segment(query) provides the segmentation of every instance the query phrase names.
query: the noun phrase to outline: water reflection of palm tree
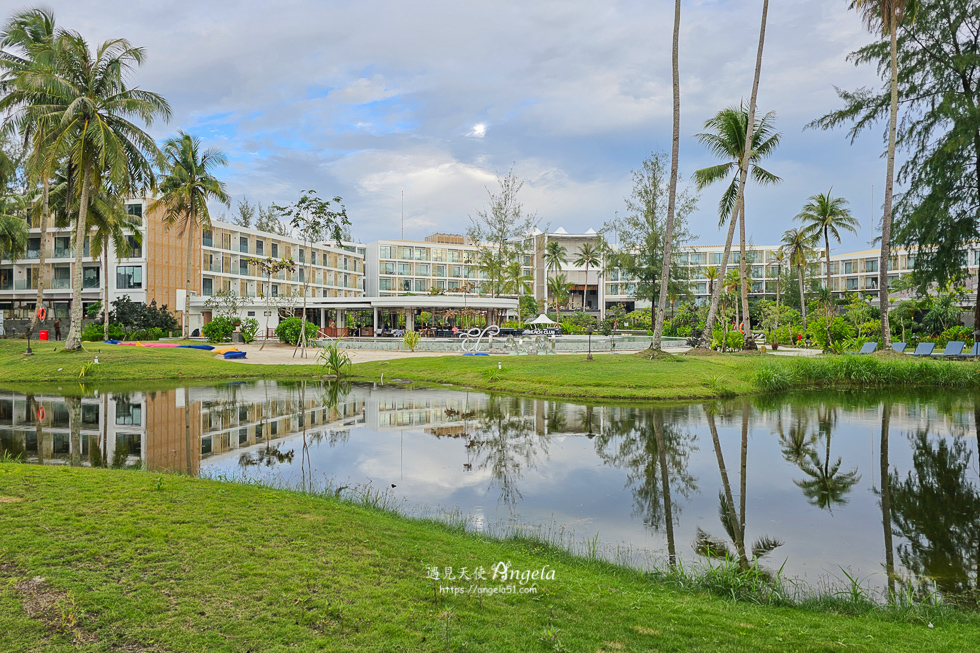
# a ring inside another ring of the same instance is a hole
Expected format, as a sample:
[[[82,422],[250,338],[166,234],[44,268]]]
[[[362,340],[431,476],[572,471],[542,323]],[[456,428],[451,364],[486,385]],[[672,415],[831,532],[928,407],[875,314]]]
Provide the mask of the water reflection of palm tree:
[[[779,540],[765,535],[758,538],[752,547],[752,560],[750,564],[745,543],[745,507],[747,467],[748,417],[749,405],[746,401],[742,407],[741,442],[741,458],[740,499],[737,514],[730,482],[716,425],[714,406],[704,406],[722,481],[722,489],[719,493],[719,518],[735,549],[733,553],[726,544],[698,527],[695,543],[695,551],[701,556],[735,559],[741,570],[746,571],[759,560],[784,543]]]
[[[534,433],[533,421],[521,412],[518,398],[495,396],[491,395],[486,408],[478,413],[478,435],[467,442],[468,463],[471,468],[489,469],[492,478],[491,487],[495,485],[500,488],[500,501],[514,505],[522,496],[517,483],[523,477],[523,469],[532,467],[539,453],[547,454],[547,437],[539,437]],[[563,407],[555,406],[554,413],[564,413]]]
[[[70,435],[70,451],[69,462],[70,466],[81,466],[81,440],[80,436],[81,422],[81,398],[76,396],[65,396],[65,403],[69,413]]]
[[[884,538],[885,560],[889,602],[895,597],[895,574],[891,519],[891,493],[889,463],[889,439],[891,402],[885,401],[882,406],[881,430],[880,439],[880,471],[881,479],[880,502]]]
[[[906,539],[898,548],[899,558],[912,575],[918,590],[928,594],[934,582],[946,602],[963,603],[975,607],[979,604],[978,575],[980,564],[980,496],[978,488],[966,477],[971,470],[971,454],[963,436],[941,438],[930,444],[927,430],[908,436],[913,450],[913,469],[903,482],[896,471],[889,474],[891,490],[891,518],[896,534]]]
[[[777,429],[783,457],[786,461],[799,466],[813,454],[817,438],[809,432],[809,423],[807,411],[799,409],[794,411],[793,422],[787,431],[784,432],[780,411],[777,423]]]
[[[820,407],[818,411],[818,424],[819,436],[825,440],[825,453],[822,461],[815,450],[811,450],[806,458],[798,463],[799,468],[809,479],[794,481],[811,504],[832,512],[833,505],[844,505],[848,502],[847,495],[853,486],[859,482],[861,477],[856,468],[846,472],[841,472],[842,459],[838,457],[836,461],[831,463],[831,444],[833,429],[836,424],[837,412],[834,408]]]
[[[690,454],[695,448],[695,435],[688,431],[682,431],[674,424],[668,422],[663,409],[644,410],[636,409],[606,409],[608,419],[603,423],[595,443],[597,453],[604,462],[627,471],[627,485],[632,487],[635,508],[633,514],[641,516],[644,524],[655,531],[664,529],[667,539],[669,564],[676,564],[676,551],[674,528],[677,511],[672,497],[678,495],[686,498],[697,489],[696,480],[687,470]]]

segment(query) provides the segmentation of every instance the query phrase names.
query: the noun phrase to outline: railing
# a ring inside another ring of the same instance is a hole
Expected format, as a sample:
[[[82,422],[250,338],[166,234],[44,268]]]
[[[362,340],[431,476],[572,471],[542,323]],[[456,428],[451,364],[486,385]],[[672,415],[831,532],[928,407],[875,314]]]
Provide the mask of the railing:
[[[87,279],[83,281],[83,289],[96,289],[100,287],[100,284],[98,280],[93,280]]]
[[[40,249],[28,249],[24,258],[30,260],[35,260],[40,258]]]
[[[72,258],[72,250],[64,248],[58,248],[54,248],[53,258]]]
[[[58,290],[71,289],[71,279],[52,279],[51,284],[51,289]]]
[[[218,273],[222,272],[222,267],[220,263],[213,263],[207,268],[211,272],[218,272]]]
[[[14,290],[23,290],[36,289],[37,285],[35,280],[31,279],[20,279],[14,281]]]

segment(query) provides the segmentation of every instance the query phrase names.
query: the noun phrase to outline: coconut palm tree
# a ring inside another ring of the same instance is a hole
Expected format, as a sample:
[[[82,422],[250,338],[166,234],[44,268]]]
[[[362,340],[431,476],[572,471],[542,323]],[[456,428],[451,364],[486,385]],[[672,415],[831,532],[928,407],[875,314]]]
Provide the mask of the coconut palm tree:
[[[178,236],[186,236],[186,263],[185,306],[182,315],[182,333],[185,338],[189,336],[189,322],[187,318],[192,288],[194,237],[198,228],[208,230],[211,224],[207,201],[213,198],[230,207],[230,200],[223,183],[213,175],[215,167],[227,165],[226,155],[215,147],[202,151],[200,140],[180,130],[178,136],[167,140],[164,145],[164,155],[166,162],[159,188],[161,197],[150,206],[150,212],[161,206],[165,211],[163,219],[168,229],[179,226]]]
[[[557,271],[568,262],[566,249],[557,241],[552,240],[548,242],[543,256],[545,261],[546,267],[548,271]]]
[[[29,148],[26,168],[31,178],[42,180],[42,200],[37,209],[40,214],[40,246],[37,283],[36,310],[42,307],[47,274],[46,262],[50,179],[53,175],[52,166],[57,162],[44,158],[49,130],[43,129],[38,118],[40,111],[36,103],[39,97],[31,82],[31,77],[40,69],[50,69],[56,60],[54,47],[55,21],[53,13],[46,8],[35,8],[13,15],[0,33],[0,113],[9,112],[1,129],[5,132],[17,131]],[[35,310],[30,330],[36,326],[38,318]]]
[[[719,271],[717,266],[710,266],[705,269],[705,277],[708,281],[708,292],[709,296],[713,296],[714,285],[719,277]]]
[[[802,230],[793,228],[786,231],[782,237],[783,250],[792,267],[796,267],[798,275],[803,332],[807,330],[806,317],[806,304],[803,279],[803,269],[815,255],[814,243],[813,238]]]
[[[728,272],[722,282],[723,288],[726,294],[736,292],[741,286],[741,276],[738,269],[732,268]],[[739,301],[734,301],[733,304],[735,308],[735,323],[736,327],[740,321]]]
[[[598,249],[593,243],[587,242],[581,245],[578,251],[578,256],[574,261],[574,265],[579,266],[584,266],[586,275],[585,282],[585,290],[583,294],[583,310],[585,307],[585,300],[587,296],[588,288],[588,277],[590,267],[598,267],[601,261]],[[598,288],[597,290],[597,302],[598,300]]]
[[[746,153],[745,145],[748,137],[751,111],[743,104],[732,106],[721,111],[705,123],[705,132],[696,135],[700,143],[721,159],[722,163],[698,170],[693,175],[698,188],[702,189],[720,180],[731,179],[719,202],[719,228],[728,222],[729,226],[720,272],[722,279],[726,273],[736,224],[741,221],[740,258],[740,277],[746,281],[741,285],[742,313],[748,312],[748,276],[745,268],[746,260],[744,229],[744,194],[741,189],[745,182],[741,173],[741,165]],[[751,155],[748,160],[753,180],[760,184],[769,185],[782,181],[779,177],[759,166],[761,160],[771,155],[780,142],[781,135],[774,129],[774,114],[770,112],[753,125]],[[713,327],[720,295],[713,294],[706,327]],[[751,339],[750,325],[746,325],[747,341]]]
[[[785,250],[781,247],[770,253],[771,262],[768,264],[776,267],[776,316],[775,327],[778,332],[779,325],[779,311],[781,299],[781,277],[786,257]]]
[[[826,280],[826,288],[831,289],[830,239],[832,235],[839,245],[841,241],[841,231],[848,231],[857,236],[859,223],[852,215],[847,207],[848,201],[841,197],[831,197],[832,188],[827,194],[820,193],[810,197],[800,213],[795,216],[794,220],[800,221],[806,234],[815,238],[822,234],[825,246]]]
[[[80,34],[59,30],[55,36],[56,64],[38,70],[34,76],[37,110],[34,115],[47,135],[45,141],[44,169],[51,170],[54,161],[67,160],[78,173],[78,215],[75,221],[75,261],[72,286],[71,323],[64,347],[68,351],[80,349],[82,324],[82,260],[84,241],[87,234],[89,198],[103,183],[110,182],[116,187],[132,192],[150,185],[153,181],[152,161],[160,154],[155,142],[131,120],[135,117],[149,124],[159,116],[169,119],[170,107],[162,97],[154,93],[127,87],[124,77],[132,68],[142,63],[144,52],[123,39],[106,40],[93,52]]]
[[[570,284],[568,282],[565,273],[561,273],[548,279],[548,289],[553,299],[556,310],[556,320],[560,325],[560,313],[561,307],[568,301]]]
[[[915,7],[915,3],[909,3],[905,0],[851,0],[849,8],[858,10],[870,32],[878,29],[890,35],[890,103],[886,173],[879,265],[879,303],[881,307],[881,316],[883,348],[887,350],[891,344],[890,327],[888,315],[888,294],[887,271],[890,254],[890,235],[891,231],[898,104],[897,27],[904,21],[907,6]],[[980,302],[978,302],[975,317],[980,325]]]
[[[11,209],[13,204],[7,197],[0,201],[0,259],[9,259],[14,262],[26,254],[28,245],[29,235],[26,223],[22,217],[15,214]]]
[[[851,215],[847,200],[841,197],[835,198],[831,195],[832,188],[827,194],[822,193],[811,196],[801,212],[793,218],[803,223],[803,231],[815,240],[820,235],[824,236],[826,276],[825,286],[828,294],[832,291],[830,249],[830,235],[839,243],[841,242],[840,231],[849,231],[857,236],[858,221]],[[832,318],[832,301],[825,301],[826,312],[828,347],[831,343],[830,338],[830,322]]]

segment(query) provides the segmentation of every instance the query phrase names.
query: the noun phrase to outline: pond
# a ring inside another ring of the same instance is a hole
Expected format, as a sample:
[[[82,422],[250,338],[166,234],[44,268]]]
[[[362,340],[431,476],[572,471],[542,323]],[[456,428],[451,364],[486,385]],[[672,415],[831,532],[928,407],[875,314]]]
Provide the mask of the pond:
[[[668,407],[588,405],[440,389],[266,381],[123,393],[87,391],[68,396],[0,391],[0,457],[16,457],[29,463],[130,467],[299,487],[330,487],[351,493],[371,492],[408,514],[465,520],[470,528],[499,534],[525,529],[575,548],[596,547],[607,558],[640,566],[663,565],[673,556],[689,563],[710,552],[736,551],[735,543],[743,540],[748,562],[757,547],[761,564],[813,587],[846,585],[849,576],[878,594],[888,587],[936,587],[947,595],[975,592],[980,554],[980,481],[977,464],[978,396],[941,393],[819,393],[756,397]]]

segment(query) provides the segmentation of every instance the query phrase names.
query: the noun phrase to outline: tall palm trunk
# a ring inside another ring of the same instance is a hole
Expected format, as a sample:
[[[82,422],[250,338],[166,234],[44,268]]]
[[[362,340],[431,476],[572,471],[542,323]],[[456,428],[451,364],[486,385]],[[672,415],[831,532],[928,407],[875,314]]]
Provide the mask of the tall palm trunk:
[[[798,274],[800,297],[803,332],[805,333],[807,329],[807,325],[806,321],[807,317],[806,308],[806,304],[804,292],[803,271],[803,266],[798,264]]]
[[[751,323],[748,299],[748,288],[751,281],[748,274],[747,267],[745,221],[744,199],[743,197],[739,220],[740,238],[740,293],[741,297],[743,330],[744,337],[743,342],[743,350],[756,350],[757,348],[751,329]]]
[[[662,269],[658,308],[651,348],[661,350],[665,307],[669,282],[674,224],[679,150],[680,97],[679,78],[679,34],[681,1],[675,0],[672,51],[673,113],[673,122],[670,179]]]
[[[49,205],[49,199],[50,181],[45,173],[42,184],[42,207],[40,219],[40,245],[35,314],[32,319],[30,331],[33,331],[39,320],[37,312],[43,305],[43,296],[47,280],[46,267],[46,248]]]
[[[185,339],[189,338],[189,322],[190,300],[192,288],[193,264],[193,235],[197,222],[195,210],[191,209],[188,214],[186,229],[187,233],[186,256],[186,269],[185,292],[184,310],[182,312],[182,337]]]
[[[86,223],[89,195],[92,178],[91,163],[83,166],[82,182],[75,238],[75,266],[73,272],[73,297],[71,307],[71,321],[64,348],[67,351],[75,351],[81,349],[82,315],[82,302],[81,298],[83,279],[82,261],[85,237],[88,231]]]
[[[775,329],[778,333],[779,326],[780,304],[781,290],[780,286],[781,270],[782,265],[780,261],[779,267],[777,266],[776,289],[776,308]],[[775,339],[779,336],[774,336]]]
[[[661,484],[664,507],[665,528],[667,537],[668,551],[668,564],[672,567],[676,565],[676,552],[669,477],[665,446],[663,415],[663,411],[656,411],[654,415],[654,431],[658,453],[658,461],[660,469]]]
[[[890,33],[891,49],[891,87],[889,133],[886,176],[879,265],[879,299],[881,316],[883,348],[887,350],[891,344],[888,308],[888,263],[890,259],[890,234],[891,230],[896,138],[896,130],[898,106],[897,69],[897,21],[894,15],[890,19],[891,27]],[[979,298],[975,310],[975,330],[980,324],[980,300]],[[980,296],[980,277],[978,277],[978,296]]]
[[[763,0],[763,6],[755,71],[749,106],[744,150],[740,167],[739,197],[738,202],[743,221],[742,234],[742,263],[744,271],[744,194],[752,151],[754,131],[754,123],[758,90],[760,78],[768,9],[768,0]],[[748,312],[747,281],[743,271],[742,286],[743,309],[746,335],[743,348],[749,350],[756,349],[755,341],[751,334],[751,326]]]
[[[710,348],[713,329],[716,320],[725,277],[736,225],[736,221],[737,216],[733,214],[731,218],[724,251],[721,263],[718,272],[718,278],[719,282],[716,286],[711,298],[711,302],[703,333],[699,345],[702,348]]]
[[[741,539],[741,544],[743,553],[745,548],[744,537],[746,518],[747,473],[747,455],[748,435],[749,413],[749,403],[744,401],[742,409],[741,432],[740,473],[739,527],[739,532]]]
[[[827,346],[828,351],[832,343],[831,332],[830,328],[832,317],[832,310],[833,306],[832,302],[830,266],[831,266],[828,228],[824,226],[826,269],[826,287],[828,292],[827,297],[827,303],[825,307],[825,315]]]

